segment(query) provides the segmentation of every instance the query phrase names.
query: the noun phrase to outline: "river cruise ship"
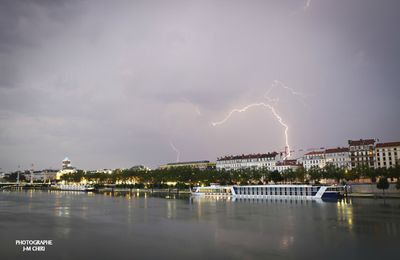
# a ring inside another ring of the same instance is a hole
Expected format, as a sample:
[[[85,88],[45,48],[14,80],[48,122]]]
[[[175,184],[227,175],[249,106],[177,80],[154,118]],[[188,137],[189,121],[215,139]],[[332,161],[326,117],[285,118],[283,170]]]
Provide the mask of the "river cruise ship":
[[[85,192],[89,191],[93,191],[95,190],[94,186],[85,184],[87,185],[80,184],[74,185],[60,184],[56,184],[58,185],[53,185],[52,188],[56,190],[67,191],[85,191]]]
[[[191,194],[197,196],[227,196],[237,198],[253,198],[257,199],[270,198],[297,199],[324,199],[329,198],[336,199],[342,197],[344,194],[344,186],[323,186],[301,185],[249,185],[245,186],[239,185],[228,186],[212,185],[211,186],[201,187],[195,187],[191,190]]]

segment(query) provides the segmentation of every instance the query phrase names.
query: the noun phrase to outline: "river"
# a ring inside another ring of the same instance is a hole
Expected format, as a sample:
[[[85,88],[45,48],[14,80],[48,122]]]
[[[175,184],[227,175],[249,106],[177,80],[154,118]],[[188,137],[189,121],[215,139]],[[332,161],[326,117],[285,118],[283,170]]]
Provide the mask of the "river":
[[[353,198],[330,202],[314,201],[200,199],[174,195],[139,193],[107,193],[103,194],[51,191],[18,191],[8,192],[2,191],[0,195],[0,259],[196,259],[378,259],[383,257],[400,258],[400,199],[382,199]],[[23,247],[16,244],[16,240],[52,240],[53,245],[45,247],[45,251],[37,252],[23,251]]]

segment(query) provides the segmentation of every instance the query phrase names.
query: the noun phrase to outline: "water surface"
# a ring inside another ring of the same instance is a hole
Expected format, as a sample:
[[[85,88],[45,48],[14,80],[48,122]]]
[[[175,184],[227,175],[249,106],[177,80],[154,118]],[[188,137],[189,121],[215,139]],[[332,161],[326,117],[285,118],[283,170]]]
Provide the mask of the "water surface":
[[[349,199],[336,202],[310,201],[253,200],[199,199],[165,194],[119,193],[96,194],[75,192],[22,191],[18,192],[0,192],[0,239],[1,259],[158,259],[340,259],[376,259],[388,256],[397,259],[400,242],[400,200]],[[22,252],[21,247],[15,246],[15,239],[52,239],[54,245],[46,248],[46,252]]]

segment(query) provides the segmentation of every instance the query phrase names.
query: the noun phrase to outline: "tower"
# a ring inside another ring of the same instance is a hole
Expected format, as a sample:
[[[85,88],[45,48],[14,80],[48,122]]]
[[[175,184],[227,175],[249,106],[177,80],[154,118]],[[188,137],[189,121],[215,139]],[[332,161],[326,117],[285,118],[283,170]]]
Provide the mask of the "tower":
[[[71,162],[67,156],[62,162],[62,167],[63,171],[64,169],[68,169],[71,168]]]

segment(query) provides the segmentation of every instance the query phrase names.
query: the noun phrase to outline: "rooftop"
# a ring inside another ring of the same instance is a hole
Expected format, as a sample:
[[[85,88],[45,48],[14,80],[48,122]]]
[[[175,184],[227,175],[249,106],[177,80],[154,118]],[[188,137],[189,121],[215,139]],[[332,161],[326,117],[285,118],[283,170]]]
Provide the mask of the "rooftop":
[[[276,166],[286,166],[288,165],[293,166],[297,166],[299,165],[297,161],[298,160],[285,160],[283,161],[278,162],[277,161]]]
[[[348,144],[351,146],[366,145],[373,145],[375,143],[375,139],[362,139],[358,140],[348,140]]]
[[[377,142],[376,147],[389,147],[400,146],[400,142],[387,142],[385,143],[378,143]]]
[[[188,164],[186,165],[196,164],[209,163],[211,162],[207,160],[204,160],[200,161],[194,161],[182,162],[168,163],[167,165],[171,166],[174,165],[183,165]]]
[[[279,154],[276,152],[270,152],[272,153],[268,153],[260,154],[261,153],[256,154],[252,154],[244,155],[245,154],[239,155],[226,156],[218,158],[217,157],[217,161],[233,160],[240,159],[247,159],[264,158],[274,158]]]
[[[349,152],[349,148],[345,147],[339,147],[335,148],[330,148],[325,150],[325,153],[329,153],[327,154],[334,153]]]
[[[324,151],[312,151],[305,154],[306,155],[319,155],[324,154]]]

